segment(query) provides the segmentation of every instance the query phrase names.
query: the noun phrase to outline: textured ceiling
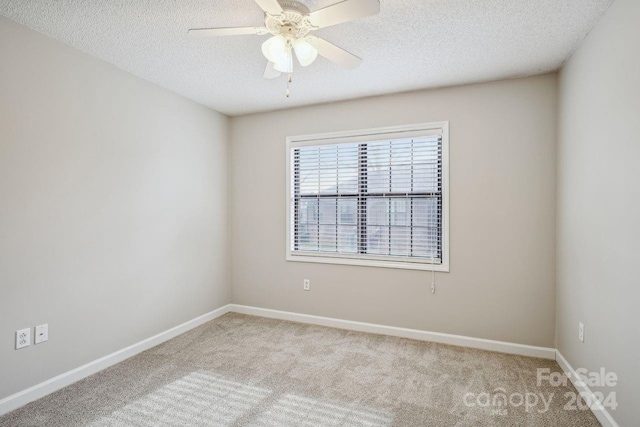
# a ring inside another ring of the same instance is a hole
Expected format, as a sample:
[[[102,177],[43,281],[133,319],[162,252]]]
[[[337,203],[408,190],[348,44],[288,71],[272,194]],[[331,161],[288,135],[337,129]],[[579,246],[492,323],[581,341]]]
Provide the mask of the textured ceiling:
[[[558,69],[614,0],[381,0],[381,15],[320,30],[315,33],[363,58],[363,64],[356,70],[344,70],[322,58],[307,68],[297,67],[292,86],[292,98],[285,98],[286,77],[266,81],[262,76],[266,63],[260,49],[264,36],[237,36],[221,38],[190,38],[186,30],[193,27],[234,26],[262,26],[263,13],[252,0],[0,0],[0,13],[7,17],[225,114],[234,115],[410,90],[461,84],[542,73]],[[338,0],[301,0],[313,10],[333,4]]]

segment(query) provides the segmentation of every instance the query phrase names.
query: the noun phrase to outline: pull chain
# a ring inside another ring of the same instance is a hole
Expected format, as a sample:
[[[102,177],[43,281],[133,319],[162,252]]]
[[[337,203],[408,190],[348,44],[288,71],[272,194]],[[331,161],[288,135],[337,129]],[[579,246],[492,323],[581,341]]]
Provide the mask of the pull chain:
[[[436,289],[435,278],[435,268],[432,259],[432,269],[431,274],[432,272],[432,277],[431,290],[432,294],[435,294]]]
[[[435,266],[434,249],[432,249],[431,256],[431,290],[432,294],[435,294],[436,290]],[[436,241],[436,248],[440,247],[438,246],[439,241],[437,238]],[[435,212],[436,216],[438,212]]]
[[[289,74],[288,77],[287,82],[286,97],[289,98],[290,96],[290,84],[292,81],[292,74]]]

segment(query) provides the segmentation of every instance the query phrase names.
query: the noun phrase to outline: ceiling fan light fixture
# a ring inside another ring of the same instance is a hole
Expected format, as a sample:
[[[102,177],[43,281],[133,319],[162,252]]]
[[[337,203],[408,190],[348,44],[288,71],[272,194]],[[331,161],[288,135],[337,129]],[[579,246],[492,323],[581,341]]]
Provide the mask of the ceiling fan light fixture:
[[[313,63],[316,59],[318,55],[318,50],[303,38],[299,38],[293,42],[293,47],[297,58],[301,66],[305,67]]]
[[[274,63],[274,68],[280,72],[289,73],[293,73],[293,60],[290,42],[282,35],[277,35],[270,38],[262,44],[262,50],[263,54],[269,61]]]

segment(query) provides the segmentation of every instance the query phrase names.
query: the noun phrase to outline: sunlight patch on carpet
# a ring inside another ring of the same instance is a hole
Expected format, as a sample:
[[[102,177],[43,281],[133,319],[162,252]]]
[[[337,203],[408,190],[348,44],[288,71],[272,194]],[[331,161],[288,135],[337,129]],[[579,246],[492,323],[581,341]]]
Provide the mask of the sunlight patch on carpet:
[[[90,426],[94,427],[120,425],[152,426],[163,425],[199,425],[222,426],[228,425],[260,404],[272,392],[263,388],[248,385],[226,379],[220,376],[198,371],[193,372],[178,380],[168,384],[149,394],[115,411],[109,415],[93,422]]]
[[[344,405],[319,401],[314,399],[287,394],[274,403],[271,407],[259,416],[256,421],[250,424],[253,427],[265,427],[269,426],[288,427],[324,427],[337,426],[370,427],[388,427],[392,425],[394,419],[393,414],[383,411],[354,404]]]

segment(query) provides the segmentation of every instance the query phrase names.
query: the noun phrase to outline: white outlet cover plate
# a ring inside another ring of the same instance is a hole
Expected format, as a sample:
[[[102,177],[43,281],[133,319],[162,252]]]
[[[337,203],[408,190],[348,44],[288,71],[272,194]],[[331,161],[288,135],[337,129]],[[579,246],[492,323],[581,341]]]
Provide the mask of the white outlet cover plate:
[[[579,341],[584,342],[584,324],[580,322],[579,323],[579,337],[578,335]]]
[[[44,342],[48,340],[48,324],[44,324],[35,327],[35,344],[38,344]]]
[[[20,330],[16,331],[16,349],[18,349],[26,347],[30,345],[31,343],[30,328]]]

